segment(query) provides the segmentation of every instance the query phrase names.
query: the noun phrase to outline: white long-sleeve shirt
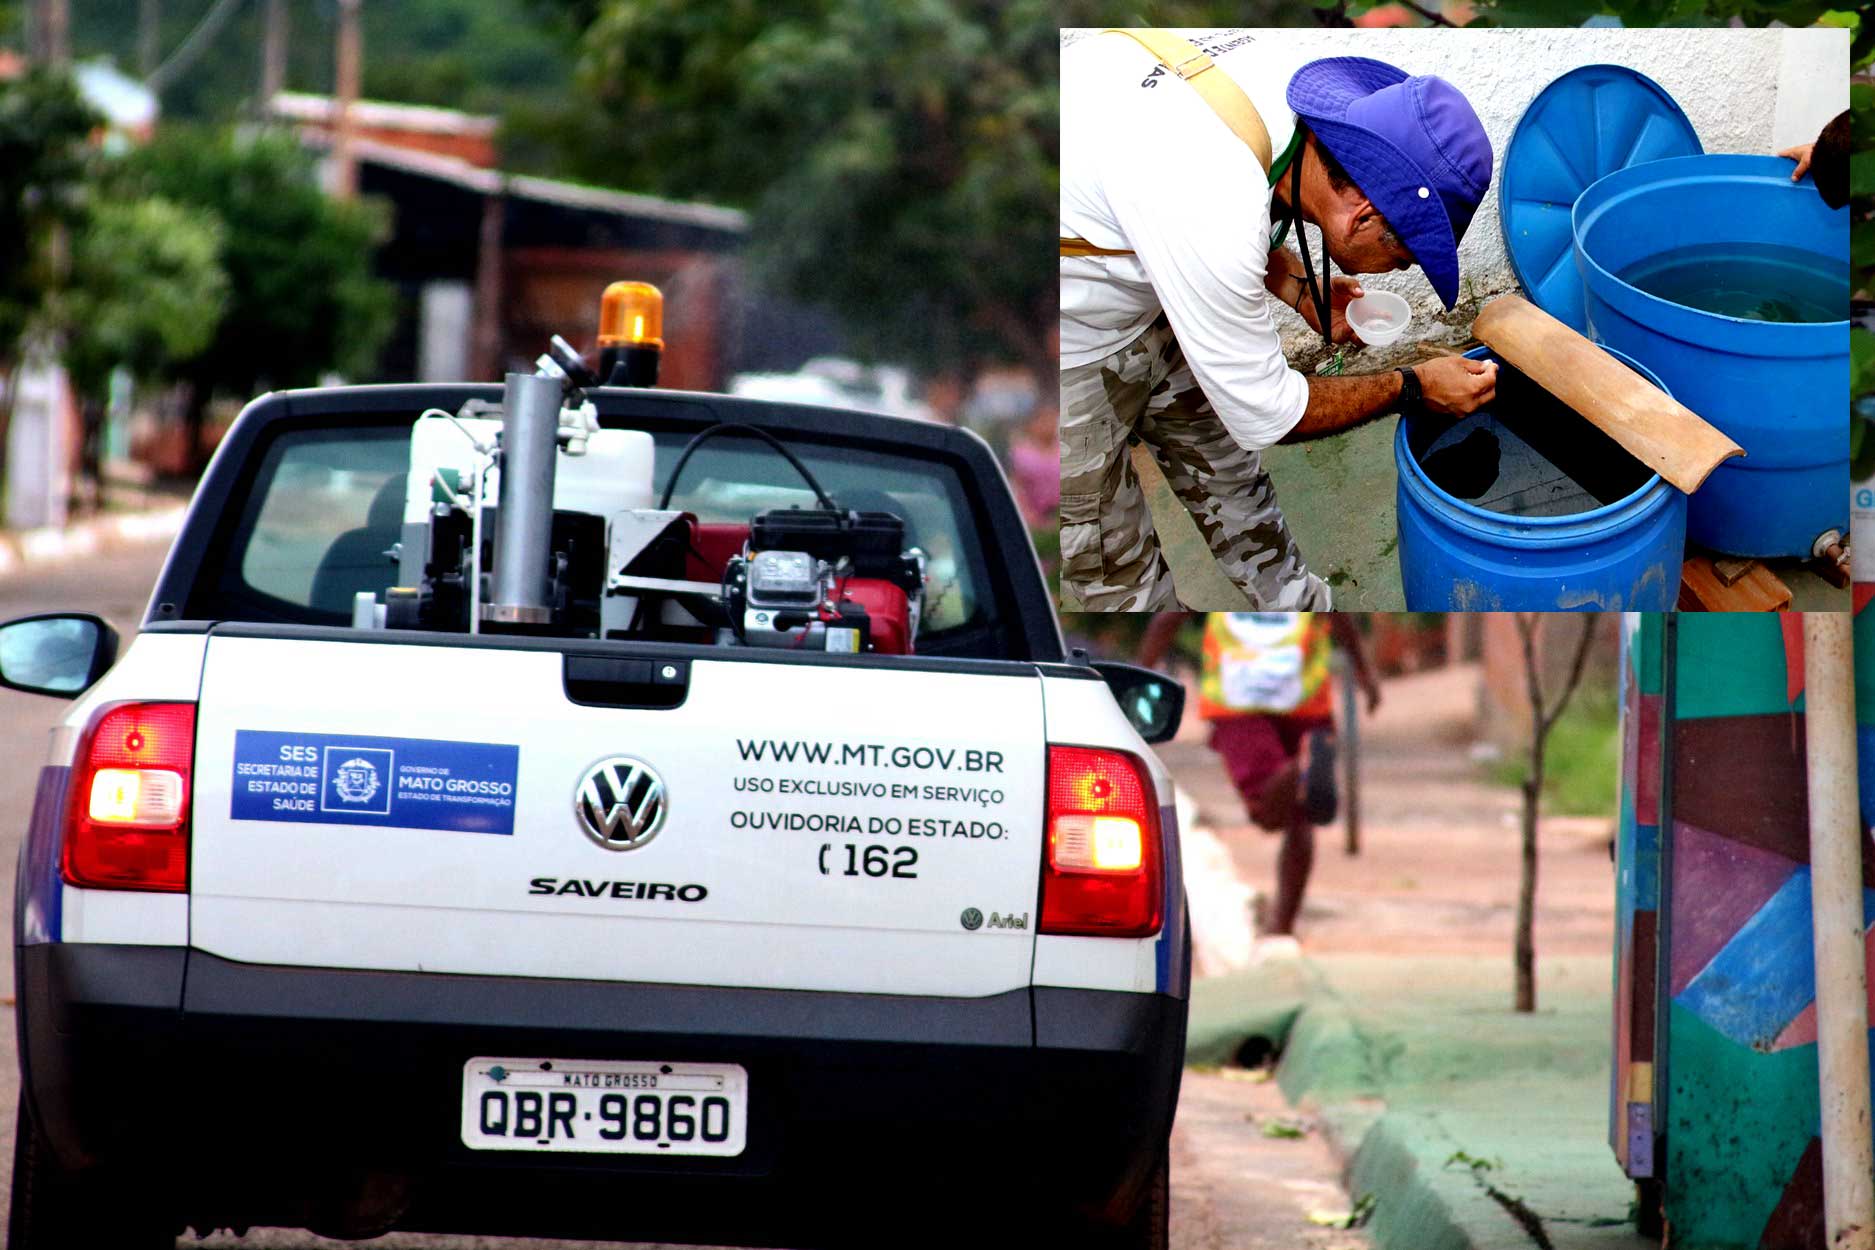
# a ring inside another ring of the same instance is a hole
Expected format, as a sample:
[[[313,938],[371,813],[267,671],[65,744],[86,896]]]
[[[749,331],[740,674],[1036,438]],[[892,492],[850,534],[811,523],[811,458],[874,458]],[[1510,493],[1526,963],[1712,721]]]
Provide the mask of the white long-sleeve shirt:
[[[1199,384],[1234,441],[1254,451],[1275,444],[1300,421],[1308,401],[1307,380],[1283,358],[1273,298],[1266,289],[1271,197],[1266,175],[1250,150],[1193,89],[1180,82],[1137,42],[1119,35],[1094,35],[1064,47],[1061,62],[1061,235],[1134,254],[1061,259],[1060,365],[1065,368],[1105,359],[1139,336],[1163,309]],[[1228,72],[1256,105],[1279,155],[1291,139],[1295,121],[1283,98],[1291,71],[1268,41],[1243,31],[1180,32],[1215,58],[1215,72]]]

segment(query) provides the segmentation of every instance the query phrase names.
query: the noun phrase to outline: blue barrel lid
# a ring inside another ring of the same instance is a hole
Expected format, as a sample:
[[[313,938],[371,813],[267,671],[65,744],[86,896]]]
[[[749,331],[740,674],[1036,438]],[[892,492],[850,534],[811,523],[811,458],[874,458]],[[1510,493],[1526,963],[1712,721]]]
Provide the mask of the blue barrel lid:
[[[1583,285],[1572,257],[1571,209],[1585,188],[1610,173],[1642,162],[1704,153],[1697,132],[1673,98],[1649,77],[1623,66],[1599,64],[1572,69],[1546,86],[1524,112],[1508,145],[1499,182],[1500,224],[1514,274],[1533,302],[1577,331],[1587,332]]]

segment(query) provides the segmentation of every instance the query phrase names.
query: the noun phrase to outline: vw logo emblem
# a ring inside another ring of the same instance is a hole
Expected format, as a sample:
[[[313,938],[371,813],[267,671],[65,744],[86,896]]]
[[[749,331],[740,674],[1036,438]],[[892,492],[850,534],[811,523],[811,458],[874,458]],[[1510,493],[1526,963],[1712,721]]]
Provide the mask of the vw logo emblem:
[[[575,812],[588,836],[605,849],[622,851],[635,849],[649,842],[661,828],[668,808],[663,777],[646,763],[631,757],[613,755],[588,768],[577,789],[574,802]]]

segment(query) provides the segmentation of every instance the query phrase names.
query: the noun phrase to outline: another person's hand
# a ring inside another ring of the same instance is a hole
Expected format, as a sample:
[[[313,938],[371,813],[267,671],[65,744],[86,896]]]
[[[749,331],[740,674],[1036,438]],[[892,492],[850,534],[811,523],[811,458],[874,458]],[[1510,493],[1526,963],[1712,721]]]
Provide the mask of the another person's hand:
[[[1799,181],[1809,169],[1814,149],[1814,143],[1806,143],[1778,152],[1779,157],[1795,160],[1796,166],[1791,176],[1793,182]]]
[[[1332,280],[1331,299],[1332,342],[1343,343],[1355,341],[1356,337],[1346,318],[1346,307],[1351,301],[1364,296],[1364,289],[1356,279],[1339,275]],[[1296,302],[1297,310],[1313,329],[1321,331],[1314,301],[1303,283],[1303,289]]]
[[[1460,356],[1444,356],[1413,365],[1421,386],[1423,401],[1433,412],[1462,416],[1477,410],[1495,399],[1497,363]]]
[[[1371,673],[1363,672],[1358,679],[1366,699],[1367,711],[1370,716],[1376,712],[1381,701],[1381,689],[1378,681],[1374,679]]]

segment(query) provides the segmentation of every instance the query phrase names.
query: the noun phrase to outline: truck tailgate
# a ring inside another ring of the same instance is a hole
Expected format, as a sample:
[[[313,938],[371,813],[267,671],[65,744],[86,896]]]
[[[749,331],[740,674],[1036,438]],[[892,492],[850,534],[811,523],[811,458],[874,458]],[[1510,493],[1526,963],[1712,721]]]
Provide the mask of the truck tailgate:
[[[1029,984],[1041,848],[1045,754],[1041,683],[1034,670],[940,671],[885,662],[857,667],[778,661],[732,649],[691,661],[682,705],[660,709],[581,705],[568,698],[558,651],[215,635],[207,646],[195,754],[191,880],[191,945],[229,959],[290,965],[964,996],[1001,992]],[[651,833],[624,851],[601,842],[628,842],[638,821]]]

